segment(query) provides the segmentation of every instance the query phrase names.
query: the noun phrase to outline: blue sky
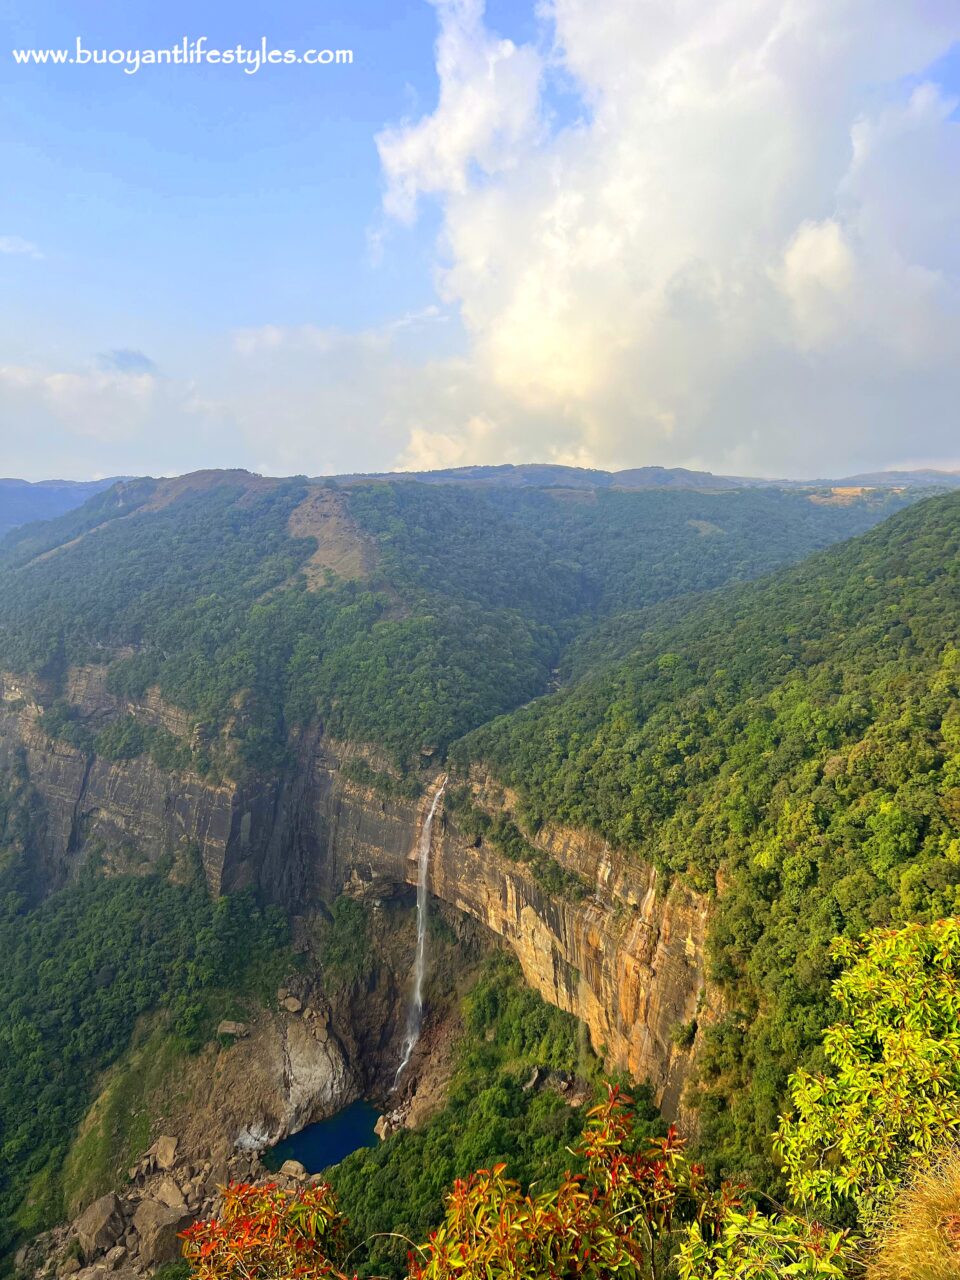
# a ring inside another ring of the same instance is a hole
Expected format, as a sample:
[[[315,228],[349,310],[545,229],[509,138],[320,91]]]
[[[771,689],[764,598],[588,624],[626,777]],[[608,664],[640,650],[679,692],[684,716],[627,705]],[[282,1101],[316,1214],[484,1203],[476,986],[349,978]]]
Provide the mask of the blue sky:
[[[953,463],[960,323],[956,238],[960,11],[953,0],[819,0],[783,35],[788,0],[732,1],[696,18],[680,2],[556,0],[357,0],[168,4],[2,0],[0,264],[0,471],[39,477],[241,465],[272,471],[325,471],[543,458],[610,466],[655,462],[789,475],[916,462]],[[352,48],[351,67],[144,67],[132,77],[113,67],[16,67],[8,49],[71,47],[78,34],[88,48],[157,49],[205,35],[211,47]]]
[[[208,35],[211,45],[257,44],[264,33],[277,48],[349,48],[356,51],[353,67],[270,67],[250,76],[233,67],[144,67],[134,77],[106,68],[4,68],[3,145],[9,182],[4,221],[42,248],[47,267],[40,272],[29,262],[5,263],[14,308],[6,310],[5,342],[34,356],[52,337],[68,351],[79,328],[96,347],[165,345],[189,317],[189,328],[210,331],[265,322],[365,325],[432,301],[430,227],[405,235],[403,252],[386,254],[374,269],[366,237],[378,219],[381,179],[374,134],[384,121],[407,113],[434,91],[434,13],[420,0],[262,5],[178,4],[145,7],[111,0],[98,5],[32,2],[14,7],[11,40],[24,47],[70,45],[78,32],[90,48],[162,48],[188,36]]]

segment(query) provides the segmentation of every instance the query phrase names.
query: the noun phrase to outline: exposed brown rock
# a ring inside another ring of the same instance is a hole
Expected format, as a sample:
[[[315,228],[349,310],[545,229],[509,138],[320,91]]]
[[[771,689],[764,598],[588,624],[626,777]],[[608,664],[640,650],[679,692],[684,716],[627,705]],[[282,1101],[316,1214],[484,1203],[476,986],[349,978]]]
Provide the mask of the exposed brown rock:
[[[349,515],[344,495],[330,488],[318,486],[311,488],[307,496],[291,514],[287,528],[294,538],[316,538],[317,548],[303,568],[309,590],[317,590],[326,586],[329,572],[341,579],[355,579],[368,577],[376,561],[376,551],[373,543],[360,529]]]
[[[168,1176],[161,1180],[153,1192],[157,1200],[171,1208],[182,1209],[185,1205],[185,1200],[180,1187],[172,1177]]]
[[[143,1199],[134,1216],[133,1225],[138,1237],[140,1260],[149,1267],[180,1257],[180,1243],[177,1235],[191,1224],[194,1216],[188,1211],[170,1207],[157,1200]]]
[[[178,1143],[178,1138],[174,1136],[160,1136],[146,1154],[153,1156],[157,1167],[162,1170],[169,1170],[175,1165]]]
[[[77,1236],[84,1259],[88,1262],[96,1256],[110,1248],[124,1234],[124,1223],[120,1202],[115,1194],[111,1193],[101,1197],[88,1206],[76,1223]]]
[[[235,1038],[244,1038],[248,1033],[249,1029],[245,1023],[231,1020],[222,1020],[217,1027],[217,1034],[222,1035],[231,1036]]]
[[[30,778],[43,803],[45,831],[44,862],[54,880],[65,877],[89,847],[106,846],[146,866],[195,842],[214,893],[254,884],[277,902],[302,907],[321,899],[328,902],[344,890],[374,905],[417,881],[416,840],[424,803],[383,795],[344,776],[339,764],[360,751],[309,732],[298,741],[296,764],[285,778],[213,786],[196,777],[167,775],[148,759],[88,762],[76,749],[45,737],[34,710],[42,690],[20,677],[0,677],[0,769],[23,747]],[[435,894],[502,937],[517,954],[527,979],[546,999],[585,1020],[595,1049],[605,1045],[609,1065],[650,1080],[666,1113],[677,1115],[684,1082],[697,1056],[674,1045],[673,1029],[696,1016],[701,1027],[711,1022],[711,994],[704,986],[703,955],[708,903],[677,883],[662,887],[650,867],[582,831],[549,830],[537,838],[547,852],[591,887],[579,901],[548,893],[524,865],[505,861],[490,846],[461,838],[452,821],[441,819],[436,826],[431,885]],[[478,798],[492,809],[512,801],[478,777]],[[92,708],[98,696],[88,681],[84,695]]]

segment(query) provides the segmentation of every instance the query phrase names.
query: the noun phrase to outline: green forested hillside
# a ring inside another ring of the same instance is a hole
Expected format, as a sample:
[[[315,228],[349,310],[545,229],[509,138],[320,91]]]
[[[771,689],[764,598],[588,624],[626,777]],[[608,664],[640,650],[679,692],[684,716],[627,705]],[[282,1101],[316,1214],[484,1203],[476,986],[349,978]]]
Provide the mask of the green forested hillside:
[[[289,964],[285,922],[277,909],[261,910],[248,894],[212,900],[199,871],[189,883],[173,883],[162,875],[102,877],[89,865],[75,882],[41,901],[36,899],[37,883],[30,828],[35,805],[23,778],[4,778],[0,787],[0,1062],[0,1272],[14,1243],[62,1216],[62,1162],[75,1129],[89,1106],[99,1074],[125,1051],[139,1016],[161,1007],[168,1011],[168,1033],[185,1052],[205,1042],[222,1013],[222,990],[265,998]]]
[[[291,534],[290,517],[312,490],[305,480],[266,481],[240,473],[212,473],[201,483],[133,481],[107,492],[60,520],[16,531],[0,545],[0,668],[46,676],[54,695],[71,664],[108,663],[110,687],[134,698],[155,683],[166,699],[193,712],[205,730],[193,762],[199,767],[273,769],[283,762],[290,726],[319,718],[337,735],[383,743],[403,762],[425,747],[442,749],[467,731],[543,692],[568,641],[606,616],[753,576],[867,527],[909,500],[904,494],[873,494],[840,505],[775,490],[718,493],[471,489],[410,483],[355,485],[336,492],[350,520],[376,551],[373,573],[347,582],[331,575],[325,589],[309,590],[300,571],[317,546],[313,538]],[[56,707],[48,723],[83,744],[83,728]],[[229,756],[218,735],[229,724]]]
[[[719,889],[709,963],[730,1011],[708,1034],[702,1069],[703,1146],[717,1165],[772,1180],[768,1149],[789,1070],[810,1057],[827,1017],[831,938],[892,920],[930,920],[960,909],[960,495],[930,499],[860,538],[757,583],[644,615],[628,656],[592,672],[553,697],[479,730],[454,750],[461,764],[480,757],[522,794],[523,818],[532,828],[549,819],[583,823],[710,893]],[[592,655],[625,652],[630,621],[612,625]]]

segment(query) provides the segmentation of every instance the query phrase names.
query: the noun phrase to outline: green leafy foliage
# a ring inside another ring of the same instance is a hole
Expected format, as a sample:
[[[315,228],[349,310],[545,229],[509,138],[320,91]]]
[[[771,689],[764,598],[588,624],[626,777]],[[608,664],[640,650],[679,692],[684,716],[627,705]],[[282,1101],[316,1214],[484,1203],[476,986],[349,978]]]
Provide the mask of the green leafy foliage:
[[[708,1232],[700,1222],[694,1222],[681,1244],[676,1261],[679,1280],[769,1280],[777,1276],[842,1279],[860,1273],[855,1251],[844,1232],[827,1229],[794,1216],[768,1217],[753,1209],[728,1207]]]
[[[93,749],[98,755],[111,760],[132,759],[147,753],[163,768],[171,770],[186,770],[195,763],[195,756],[189,745],[159,726],[145,724],[132,716],[123,716],[112,722],[97,734],[92,743]],[[44,727],[49,728],[45,717]]]
[[[864,530],[912,499],[905,495],[877,494],[847,506],[817,504],[804,493],[746,489],[714,494],[689,491],[580,491],[418,484],[409,482],[356,487],[348,491],[351,513],[377,538],[388,579],[409,593],[419,591],[438,598],[465,599],[488,608],[510,608],[549,625],[565,627],[582,615],[602,617],[749,578]]]
[[[335,900],[331,909],[331,918],[321,937],[319,949],[320,960],[327,980],[340,986],[348,986],[366,979],[370,972],[374,961],[368,934],[368,913],[363,904],[343,894]]]
[[[195,717],[206,745],[194,754],[193,767],[236,773],[284,766],[290,727],[320,719],[338,736],[380,743],[406,764],[543,692],[567,640],[594,621],[615,612],[751,576],[873,523],[902,498],[873,498],[843,507],[815,505],[806,495],[746,490],[723,494],[634,492],[577,495],[398,483],[353,486],[340,494],[364,534],[376,543],[380,563],[370,581],[331,581],[326,590],[307,591],[299,572],[314,549],[313,539],[291,536],[288,520],[307,492],[305,481],[269,481],[234,473],[213,474],[203,483],[162,490],[155,481],[134,481],[111,490],[61,519],[15,532],[0,546],[0,662],[6,670],[41,673],[55,688],[72,664],[111,662],[108,687],[134,702],[151,686]],[[47,725],[87,750],[94,732],[60,714]]]
[[[361,758],[345,760],[340,767],[341,775],[363,786],[368,786],[381,795],[389,798],[418,799],[423,792],[423,786],[414,775],[397,775],[373,768],[367,761]]]
[[[713,1195],[706,1187],[701,1169],[685,1158],[682,1141],[673,1129],[657,1139],[646,1136],[628,1097],[609,1086],[606,1099],[588,1112],[582,1136],[569,1151],[581,1171],[565,1170],[555,1182],[542,1180],[525,1192],[500,1161],[456,1180],[447,1195],[441,1220],[423,1245],[399,1230],[389,1236],[408,1248],[406,1267],[398,1261],[390,1271],[409,1280],[608,1280],[616,1276],[631,1280],[768,1280],[775,1275],[830,1279],[850,1276],[855,1252],[845,1233],[827,1231],[788,1214],[772,1219],[742,1208],[731,1187]],[[329,1184],[288,1192],[269,1186],[231,1186],[225,1189],[221,1219],[200,1221],[183,1234],[194,1280],[222,1280],[234,1276],[265,1280],[297,1275],[307,1280],[348,1280],[361,1246],[350,1248],[338,1198]]]
[[[876,930],[859,940],[838,939],[833,956],[847,967],[832,988],[842,1016],[824,1035],[824,1052],[831,1069],[828,1073],[797,1072],[790,1080],[791,1114],[781,1121],[776,1140],[788,1174],[791,1194],[800,1201],[828,1207],[852,1199],[862,1223],[871,1224],[886,1210],[899,1184],[926,1166],[960,1131],[960,920],[953,918],[929,924]]]

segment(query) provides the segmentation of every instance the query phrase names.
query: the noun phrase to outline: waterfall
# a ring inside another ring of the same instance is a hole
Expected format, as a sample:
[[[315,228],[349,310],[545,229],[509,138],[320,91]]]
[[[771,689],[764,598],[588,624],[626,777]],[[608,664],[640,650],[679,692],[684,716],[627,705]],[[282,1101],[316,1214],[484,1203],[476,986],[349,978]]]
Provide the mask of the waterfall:
[[[402,1053],[394,1084],[395,1089],[402,1073],[408,1064],[420,1034],[423,1002],[422,993],[426,959],[429,872],[433,822],[447,782],[444,775],[429,807],[418,840],[417,925],[417,937],[413,987]]]

